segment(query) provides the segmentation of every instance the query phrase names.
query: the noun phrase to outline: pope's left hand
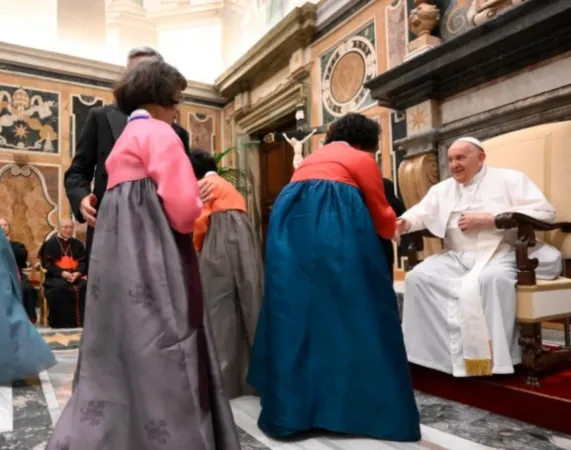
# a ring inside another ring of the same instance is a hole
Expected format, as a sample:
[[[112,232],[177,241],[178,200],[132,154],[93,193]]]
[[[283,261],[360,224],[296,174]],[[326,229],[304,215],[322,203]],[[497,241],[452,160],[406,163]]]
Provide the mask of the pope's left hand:
[[[471,232],[480,231],[485,229],[489,229],[495,227],[495,215],[488,213],[475,213],[471,214],[462,214],[458,222],[458,226],[462,232]]]

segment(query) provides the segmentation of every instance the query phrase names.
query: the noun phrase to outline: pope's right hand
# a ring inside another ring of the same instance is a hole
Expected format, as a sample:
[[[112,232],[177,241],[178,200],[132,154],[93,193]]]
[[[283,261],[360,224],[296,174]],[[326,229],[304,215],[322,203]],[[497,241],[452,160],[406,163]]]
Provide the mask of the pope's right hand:
[[[82,199],[80,206],[80,211],[82,215],[90,227],[94,227],[96,220],[96,212],[97,199],[94,194],[90,194]]]
[[[400,235],[407,233],[411,226],[411,225],[410,221],[405,218],[399,218],[397,221],[397,233]]]

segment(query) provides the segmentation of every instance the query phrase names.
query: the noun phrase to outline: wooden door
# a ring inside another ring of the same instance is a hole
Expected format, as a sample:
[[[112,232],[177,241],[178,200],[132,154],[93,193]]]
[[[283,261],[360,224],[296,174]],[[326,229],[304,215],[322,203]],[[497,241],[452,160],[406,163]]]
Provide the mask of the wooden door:
[[[267,229],[272,208],[274,202],[280,192],[289,182],[293,173],[293,149],[286,141],[281,141],[269,144],[263,143],[260,149],[261,197],[260,203],[263,246],[265,247]]]

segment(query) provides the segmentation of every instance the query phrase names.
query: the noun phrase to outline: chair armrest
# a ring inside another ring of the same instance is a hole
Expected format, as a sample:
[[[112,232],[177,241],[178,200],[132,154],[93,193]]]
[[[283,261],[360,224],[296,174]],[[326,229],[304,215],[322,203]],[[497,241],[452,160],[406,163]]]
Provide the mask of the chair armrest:
[[[565,233],[571,233],[571,222],[560,222],[552,223],[544,222],[521,213],[511,212],[499,214],[495,218],[495,222],[496,228],[505,230],[510,229],[524,227],[529,227],[535,231],[550,231],[559,230]]]
[[[536,277],[535,270],[538,265],[538,258],[529,258],[529,247],[536,246],[536,231],[550,231],[559,230],[565,233],[571,233],[571,223],[567,222],[548,223],[533,218],[525,214],[513,212],[499,214],[495,218],[495,222],[496,228],[504,230],[517,229],[516,254],[516,264],[518,272],[518,285],[528,286],[532,286],[536,284]]]

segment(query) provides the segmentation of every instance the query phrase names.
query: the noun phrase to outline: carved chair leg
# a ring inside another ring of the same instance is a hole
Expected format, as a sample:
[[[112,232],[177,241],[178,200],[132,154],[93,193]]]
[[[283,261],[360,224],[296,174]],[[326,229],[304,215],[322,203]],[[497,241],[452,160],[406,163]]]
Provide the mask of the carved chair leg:
[[[526,323],[521,325],[521,333],[519,343],[522,348],[522,363],[527,375],[526,383],[531,386],[539,386],[539,356],[543,353],[542,344],[542,338],[541,323]]]

